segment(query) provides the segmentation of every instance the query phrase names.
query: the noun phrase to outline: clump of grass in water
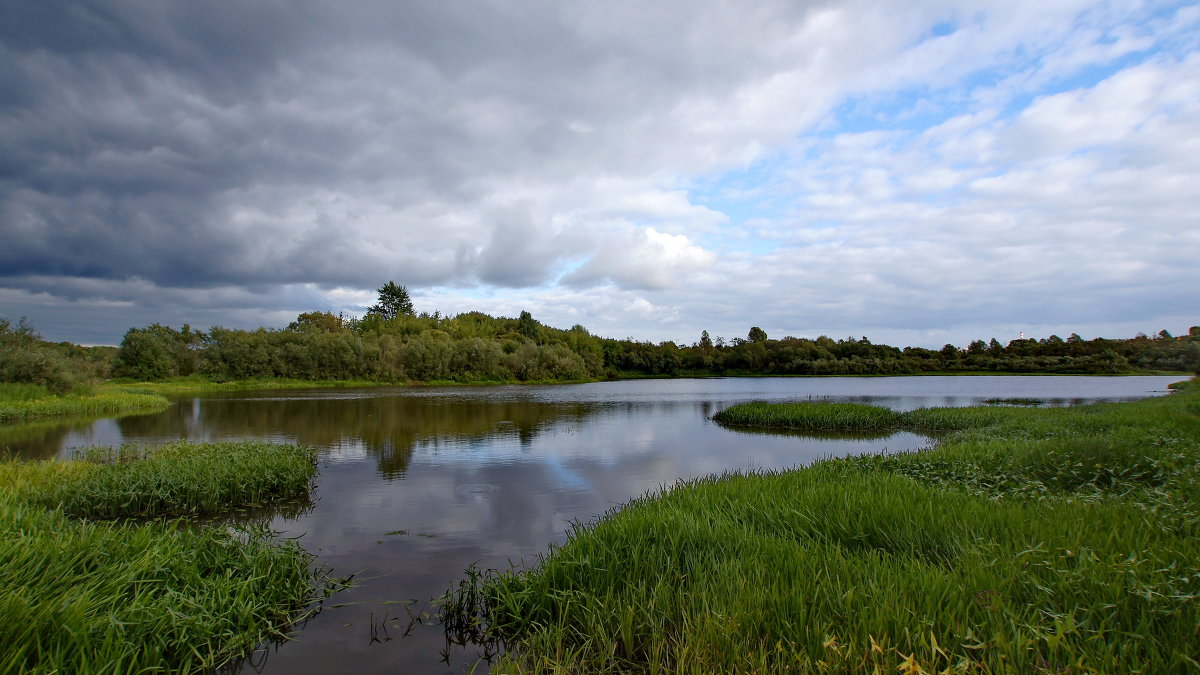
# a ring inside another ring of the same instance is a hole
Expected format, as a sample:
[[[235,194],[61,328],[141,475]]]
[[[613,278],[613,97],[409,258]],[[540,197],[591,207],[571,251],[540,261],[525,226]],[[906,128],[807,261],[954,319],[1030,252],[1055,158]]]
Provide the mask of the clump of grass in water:
[[[212,514],[237,506],[252,506],[305,494],[316,471],[316,450],[303,446],[257,442],[231,442],[197,443],[182,441],[151,449],[133,447],[88,449],[75,463],[89,466],[61,480],[39,481],[28,489],[26,499],[51,508],[60,507],[69,515],[91,518],[150,517]]]
[[[194,671],[214,669],[246,655],[265,640],[285,637],[288,627],[311,613],[311,601],[336,587],[324,572],[311,570],[312,557],[293,541],[278,541],[266,528],[189,527],[180,522],[89,521],[72,518],[68,513],[90,519],[208,512],[257,502],[272,495],[293,497],[306,491],[316,466],[312,449],[256,443],[178,444],[150,451],[136,449],[94,450],[87,461],[0,462],[0,645],[0,672]],[[279,472],[277,477],[232,481],[231,471]],[[71,487],[82,489],[95,503],[68,492]],[[190,480],[195,490],[181,487]]]
[[[0,597],[0,672],[127,672],[157,670],[191,672],[215,668],[247,653],[266,640],[285,637],[288,626],[303,618],[314,593],[314,573],[310,570],[311,556],[292,541],[278,541],[261,529],[236,535],[219,528],[184,528],[172,523],[127,524],[77,521],[56,510],[46,510],[4,497],[0,499],[0,565],[5,579]]]
[[[714,415],[713,419],[721,423],[738,426],[749,426],[830,431],[857,431],[887,429],[895,427],[901,423],[900,414],[885,408],[859,404],[823,402],[771,403],[756,403],[734,405]]]
[[[1035,398],[1029,398],[1016,397],[1012,398],[991,398],[982,400],[984,404],[993,405],[1038,406],[1042,405],[1043,400]]]
[[[554,548],[532,568],[475,574],[448,595],[446,610],[463,612],[485,639],[509,642],[510,650],[496,669],[505,672],[845,672],[849,671],[954,672],[1192,672],[1200,659],[1195,633],[1200,617],[1200,417],[1193,412],[1200,390],[1193,388],[1170,397],[1067,409],[981,409],[943,417],[939,411],[922,412],[926,421],[953,422],[957,430],[928,452],[827,460],[802,470],[706,478],[637,499],[590,524],[574,526],[563,546]]]
[[[17,422],[36,418],[75,415],[101,415],[125,412],[156,410],[167,407],[169,403],[166,398],[155,394],[124,392],[112,389],[103,389],[96,391],[84,387],[60,396],[51,393],[43,387],[36,385],[0,383],[0,422]]]
[[[725,425],[762,428],[819,431],[893,431],[903,429],[919,431],[947,431],[988,426],[1012,419],[1026,417],[1027,410],[1012,408],[980,407],[974,408],[928,408],[899,412],[877,406],[826,402],[775,403],[754,402],[734,405],[714,415],[713,420]]]

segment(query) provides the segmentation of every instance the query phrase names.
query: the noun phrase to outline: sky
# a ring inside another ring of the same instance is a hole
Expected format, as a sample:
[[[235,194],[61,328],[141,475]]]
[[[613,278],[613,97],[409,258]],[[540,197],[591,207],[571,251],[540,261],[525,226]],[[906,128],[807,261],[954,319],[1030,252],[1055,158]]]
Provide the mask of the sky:
[[[307,310],[361,315],[389,279],[408,287],[418,311],[516,316],[523,310],[552,327],[583,325],[599,336],[691,344],[703,330],[730,340],[759,325],[772,337],[867,336],[874,342],[928,347],[1025,336],[1127,337],[1166,329],[1177,335],[1200,323],[1200,6],[1195,2],[1063,0],[788,0],[344,2],[309,0],[100,0],[92,2],[0,0],[0,317],[26,317],[47,339],[117,345],[127,329],[151,324],[281,328]]]

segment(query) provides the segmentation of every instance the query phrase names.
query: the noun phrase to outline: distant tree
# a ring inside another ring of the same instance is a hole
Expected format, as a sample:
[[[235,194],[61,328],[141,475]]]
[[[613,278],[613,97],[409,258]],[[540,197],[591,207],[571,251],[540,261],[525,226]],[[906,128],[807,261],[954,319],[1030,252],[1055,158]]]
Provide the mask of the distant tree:
[[[301,332],[339,332],[345,329],[345,321],[343,315],[335,315],[330,312],[313,311],[299,314],[296,320],[288,325],[287,330]]]
[[[518,333],[532,340],[536,340],[539,335],[539,324],[528,311],[522,311],[518,319],[517,330]]]
[[[1193,326],[1189,328],[1189,337],[1196,338],[1200,338],[1200,326]]]
[[[979,354],[983,354],[987,348],[987,344],[981,340],[975,340],[969,343],[968,350],[969,353],[974,355]]]
[[[700,347],[705,349],[709,349],[713,347],[713,342],[707,330],[703,330],[701,334],[699,345]]]
[[[398,285],[393,281],[389,281],[378,289],[378,303],[368,308],[368,315],[375,315],[389,320],[401,316],[414,316],[415,313],[412,302],[406,287]]]
[[[748,342],[762,342],[767,340],[768,336],[766,332],[758,326],[754,326],[749,330],[748,337]]]
[[[1160,339],[1174,339],[1171,333],[1165,329],[1164,329],[1159,332],[1158,337]]]
[[[141,329],[130,328],[124,336],[112,368],[113,376],[130,378],[147,381],[191,373],[181,372],[179,355],[186,354],[191,342],[195,342],[200,335],[187,328],[187,333],[176,331],[167,326],[156,323]]]

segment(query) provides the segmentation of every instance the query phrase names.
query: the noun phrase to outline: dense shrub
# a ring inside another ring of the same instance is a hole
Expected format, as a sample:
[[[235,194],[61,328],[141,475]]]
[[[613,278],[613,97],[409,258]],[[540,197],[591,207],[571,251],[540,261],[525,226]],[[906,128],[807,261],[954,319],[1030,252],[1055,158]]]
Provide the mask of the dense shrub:
[[[38,385],[55,394],[62,394],[96,379],[106,376],[115,350],[108,347],[83,347],[66,343],[50,343],[45,341],[24,318],[15,326],[6,318],[0,318],[0,382]]]

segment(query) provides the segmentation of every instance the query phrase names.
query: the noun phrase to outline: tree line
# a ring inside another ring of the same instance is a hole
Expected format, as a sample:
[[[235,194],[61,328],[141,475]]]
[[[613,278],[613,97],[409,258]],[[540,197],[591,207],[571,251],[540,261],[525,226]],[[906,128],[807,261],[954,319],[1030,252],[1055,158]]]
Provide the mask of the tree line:
[[[752,327],[745,338],[712,339],[705,330],[692,345],[597,337],[579,324],[565,330],[544,325],[524,311],[516,319],[469,312],[453,316],[415,312],[406,288],[390,282],[379,289],[379,300],[361,319],[319,311],[301,313],[286,328],[246,330],[215,327],[203,332],[186,325],[178,329],[158,324],[128,330],[118,349],[44,343],[24,321],[16,327],[0,319],[0,378],[7,382],[28,381],[61,391],[81,379],[110,376],[145,381],[197,374],[218,381],[263,378],[288,378],[306,380],[441,381],[464,382],[565,381],[631,377],[795,375],[877,375],[976,372],[1011,373],[1111,374],[1158,371],[1182,372],[1200,370],[1200,327],[1192,327],[1186,336],[1176,337],[1164,330],[1152,337],[1086,340],[1075,334],[1007,342],[976,340],[962,347],[949,344],[936,350],[875,344],[866,338],[770,338],[759,326]]]

